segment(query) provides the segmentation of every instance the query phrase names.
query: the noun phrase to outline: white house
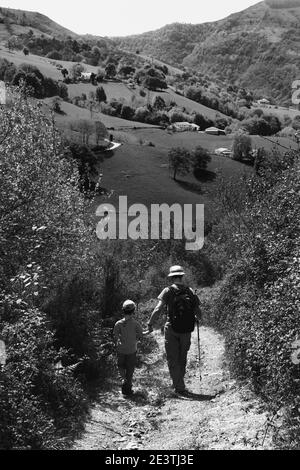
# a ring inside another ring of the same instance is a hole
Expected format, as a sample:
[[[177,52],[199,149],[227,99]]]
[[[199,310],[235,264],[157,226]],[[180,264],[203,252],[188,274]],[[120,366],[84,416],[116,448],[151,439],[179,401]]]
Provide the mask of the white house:
[[[88,81],[90,81],[92,73],[90,72],[82,72],[81,75],[81,80]]]
[[[265,106],[270,105],[270,101],[268,99],[264,98],[260,100],[258,100],[258,105]]]
[[[227,148],[219,148],[215,150],[215,154],[219,156],[231,157],[232,155],[232,151]]]
[[[193,123],[185,122],[175,122],[177,123],[173,123],[170,127],[171,129],[179,132],[186,131],[199,131],[200,129],[201,128],[197,125]]]
[[[205,131],[206,134],[215,135],[226,135],[226,132],[223,130],[219,129],[215,127],[209,127],[211,128],[207,128]]]

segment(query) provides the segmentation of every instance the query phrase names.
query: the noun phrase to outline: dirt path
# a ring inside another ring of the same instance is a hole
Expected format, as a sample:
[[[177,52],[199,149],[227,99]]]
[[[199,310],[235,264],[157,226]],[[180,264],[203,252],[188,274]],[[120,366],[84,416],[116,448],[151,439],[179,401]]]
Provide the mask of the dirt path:
[[[102,450],[149,449],[153,450],[244,449],[272,449],[270,432],[266,433],[267,415],[260,401],[245,387],[241,387],[231,378],[224,360],[224,339],[213,330],[208,328],[201,328],[201,344],[202,380],[200,384],[199,373],[197,335],[193,335],[192,347],[189,355],[188,372],[186,378],[186,386],[195,394],[190,398],[176,397],[171,389],[164,351],[163,338],[158,331],[154,334],[158,347],[137,370],[135,376],[136,394],[132,399],[125,398],[120,394],[118,381],[114,378],[109,385],[109,390],[99,394],[98,400],[93,409],[84,434],[74,445],[74,450]]]

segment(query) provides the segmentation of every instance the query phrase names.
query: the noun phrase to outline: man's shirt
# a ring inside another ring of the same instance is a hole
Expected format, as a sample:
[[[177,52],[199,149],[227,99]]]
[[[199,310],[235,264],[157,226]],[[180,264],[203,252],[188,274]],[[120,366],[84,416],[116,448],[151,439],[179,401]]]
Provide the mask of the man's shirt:
[[[150,320],[148,324],[152,326],[156,323],[162,311],[166,311],[166,307],[168,304],[171,289],[170,287],[166,287],[160,294],[158,297],[159,302],[152,314]],[[198,297],[191,288],[189,288],[192,293],[195,297],[195,316],[196,316],[199,321],[201,316],[200,307],[200,302]],[[178,289],[182,288],[186,289],[186,286],[179,284],[174,284],[173,283],[172,288]]]

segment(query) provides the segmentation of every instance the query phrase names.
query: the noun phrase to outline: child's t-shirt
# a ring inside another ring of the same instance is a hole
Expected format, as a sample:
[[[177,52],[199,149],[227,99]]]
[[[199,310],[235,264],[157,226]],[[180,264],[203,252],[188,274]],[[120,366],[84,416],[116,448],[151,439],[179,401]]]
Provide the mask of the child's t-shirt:
[[[116,340],[117,344],[117,352],[121,354],[133,354],[137,352],[137,341],[143,337],[143,331],[141,325],[133,318],[126,319],[124,318],[115,324],[114,331],[114,336]]]

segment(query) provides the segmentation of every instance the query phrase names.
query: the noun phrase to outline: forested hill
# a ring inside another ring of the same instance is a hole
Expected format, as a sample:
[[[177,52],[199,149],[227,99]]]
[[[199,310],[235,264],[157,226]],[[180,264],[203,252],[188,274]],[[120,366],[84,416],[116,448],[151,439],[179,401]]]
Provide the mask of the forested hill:
[[[39,32],[46,35],[62,37],[65,36],[78,37],[77,34],[58,24],[46,16],[37,12],[18,10],[0,7],[0,31],[2,40],[6,36],[13,34],[17,35],[26,33],[31,29],[33,29],[36,35]]]
[[[158,30],[135,36],[115,39],[116,44],[124,49],[140,52],[176,66],[186,66],[231,83],[235,82],[253,90],[282,102],[290,99],[292,81],[299,76],[300,60],[298,52],[300,36],[300,0],[268,0],[257,4],[243,11],[231,15],[220,21],[195,25],[174,23]]]

